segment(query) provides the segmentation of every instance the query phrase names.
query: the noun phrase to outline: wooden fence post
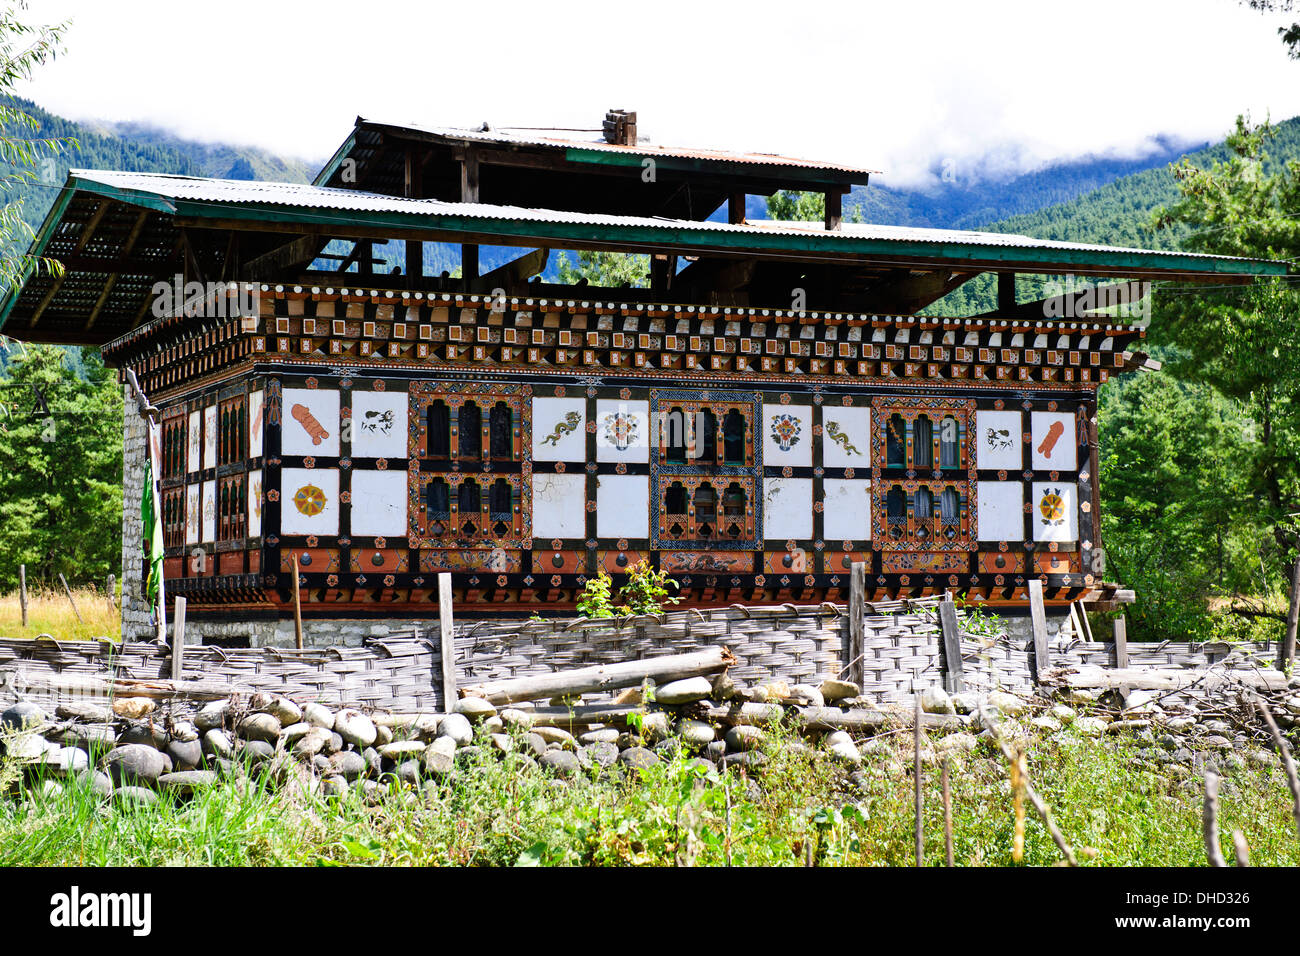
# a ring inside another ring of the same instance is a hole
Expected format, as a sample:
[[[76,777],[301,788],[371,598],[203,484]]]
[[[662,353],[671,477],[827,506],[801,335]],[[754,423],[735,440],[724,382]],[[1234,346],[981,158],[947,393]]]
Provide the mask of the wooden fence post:
[[[1126,634],[1126,619],[1121,615],[1114,620],[1114,655],[1116,668],[1127,668],[1129,664],[1129,659]]]
[[[116,607],[116,578],[114,574],[110,573],[107,578],[107,597],[108,609],[111,613]]]
[[[175,600],[173,624],[172,655],[172,680],[181,680],[184,669],[184,652],[186,609],[187,602],[186,598],[178,596]]]
[[[79,623],[85,623],[77,607],[71,591],[64,575],[60,572],[59,578],[69,602],[73,609]]]
[[[923,865],[924,847],[923,818],[922,763],[922,749],[921,745],[923,716],[921,700],[919,692],[914,699],[914,725],[913,729],[914,745],[913,756],[914,756],[915,866],[919,867]]]
[[[443,572],[438,574],[440,649],[443,690],[443,710],[450,713],[457,697],[452,602],[452,581],[450,573]]]
[[[955,603],[948,597],[939,606],[939,619],[942,635],[944,666],[943,672],[945,689],[950,694],[965,692],[962,668],[961,645]]]
[[[297,552],[295,550],[292,561],[292,577],[295,635],[295,647],[300,650],[304,648],[302,626],[300,590],[300,576]]]
[[[865,562],[853,562],[851,566],[850,581],[850,597],[848,609],[849,621],[849,679],[862,688],[865,679],[864,642],[865,620]]]
[[[1290,594],[1290,602],[1284,639],[1279,648],[1278,667],[1283,671],[1294,662],[1298,627],[1300,623],[1300,557],[1297,557],[1293,570]]]
[[[20,600],[22,625],[25,629],[28,625],[28,598],[26,585],[25,564],[20,564],[20,588],[19,592]]]
[[[1042,581],[1034,578],[1028,584],[1033,635],[1034,669],[1034,679],[1036,683],[1042,680],[1050,663],[1047,639],[1047,631]]]

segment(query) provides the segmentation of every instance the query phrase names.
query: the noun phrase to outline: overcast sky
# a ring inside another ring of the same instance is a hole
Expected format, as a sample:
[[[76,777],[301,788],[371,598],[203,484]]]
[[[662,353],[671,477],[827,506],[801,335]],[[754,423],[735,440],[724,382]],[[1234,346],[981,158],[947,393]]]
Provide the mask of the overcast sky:
[[[595,127],[610,107],[638,110],[640,131],[655,142],[751,149],[836,160],[885,171],[891,184],[915,184],[945,160],[960,177],[982,156],[1016,169],[1091,152],[1139,153],[1156,133],[1197,141],[1219,139],[1242,110],[1279,120],[1300,114],[1300,62],[1288,61],[1273,21],[1229,0],[957,0],[825,3],[815,0],[782,3],[657,0],[409,2],[358,0],[184,2],[180,0],[33,0],[26,17],[34,21],[72,20],[65,56],[42,68],[22,93],[62,116],[152,122],[190,138],[252,144],[310,160],[324,160],[345,137],[356,115],[440,125]]]

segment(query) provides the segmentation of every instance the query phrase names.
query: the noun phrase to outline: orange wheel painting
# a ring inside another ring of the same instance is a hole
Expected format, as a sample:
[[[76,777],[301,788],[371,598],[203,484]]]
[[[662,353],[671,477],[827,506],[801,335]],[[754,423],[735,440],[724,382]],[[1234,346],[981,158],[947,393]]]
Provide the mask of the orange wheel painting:
[[[308,484],[298,489],[294,496],[294,504],[301,513],[307,516],[314,516],[319,514],[324,508],[326,504],[326,498],[324,492],[314,485]]]
[[[1051,522],[1059,521],[1064,517],[1065,511],[1064,501],[1058,494],[1050,492],[1042,496],[1039,505],[1039,510],[1045,520]]]

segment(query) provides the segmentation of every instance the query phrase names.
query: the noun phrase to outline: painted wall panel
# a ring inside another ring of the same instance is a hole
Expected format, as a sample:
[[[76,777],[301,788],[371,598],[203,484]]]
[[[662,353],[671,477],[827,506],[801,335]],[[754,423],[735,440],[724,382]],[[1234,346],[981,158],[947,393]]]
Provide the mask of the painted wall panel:
[[[649,459],[650,445],[649,401],[630,401],[601,399],[596,402],[596,439],[597,461],[604,462],[646,463]]]
[[[982,541],[1024,541],[1024,485],[1020,482],[990,482],[982,481],[977,483],[977,502],[978,539]]]
[[[254,459],[263,455],[263,447],[265,408],[265,394],[263,390],[256,390],[250,394],[248,411],[249,419],[248,429],[250,457]]]
[[[215,468],[217,464],[217,409],[214,405],[206,407],[203,411],[203,469]]]
[[[871,535],[871,484],[869,480],[853,479],[824,479],[823,484],[823,538],[829,542],[870,540]]]
[[[763,453],[764,465],[771,466],[809,467],[812,463],[812,424],[813,410],[811,405],[786,405],[765,403],[762,407],[761,427],[764,446]]]
[[[351,532],[355,535],[373,535],[389,537],[403,537],[408,533],[407,516],[408,488],[406,472],[357,469],[352,473],[350,509]]]
[[[407,457],[408,441],[407,427],[408,417],[408,394],[400,391],[367,391],[353,390],[352,395],[352,409],[351,428],[352,456],[360,458],[403,458]]]
[[[812,517],[812,480],[804,478],[767,478],[764,482],[764,538],[769,540],[806,539],[812,537],[813,524]]]
[[[649,476],[627,476],[603,475],[598,479],[597,496],[597,536],[603,538],[646,538],[649,533]]]
[[[1074,415],[1069,413],[1051,412],[1032,412],[1031,417],[1032,467],[1037,470],[1074,471],[1077,467],[1077,444]]]
[[[186,471],[197,471],[201,470],[202,440],[202,412],[195,410],[188,415],[187,454]]]
[[[294,456],[334,457],[339,456],[340,400],[338,391],[330,389],[306,389],[286,388],[283,393],[282,438],[282,454]]]
[[[870,408],[834,406],[829,404],[822,407],[822,464],[828,467],[870,468]]]
[[[247,524],[249,537],[257,537],[261,535],[263,500],[263,473],[261,469],[256,469],[249,472],[248,485],[248,511]]]
[[[189,545],[198,544],[200,540],[202,513],[201,489],[199,483],[192,483],[186,486],[186,522],[185,543]]]
[[[216,484],[214,480],[202,482],[202,542],[215,542],[216,534]]]
[[[536,538],[545,540],[586,537],[585,507],[586,477],[582,474],[533,474],[533,533]]]
[[[533,402],[532,431],[532,455],[534,461],[586,461],[586,400],[581,398],[534,397]]]
[[[1023,430],[1022,413],[1018,411],[981,410],[975,412],[975,442],[977,467],[983,469],[995,469],[1017,472],[1023,471]]]
[[[1073,483],[1053,482],[1035,482],[1032,486],[1034,540],[1045,542],[1075,542],[1078,537],[1077,523],[1078,511],[1077,487]]]
[[[337,469],[283,468],[281,475],[280,499],[281,509],[281,533],[287,535],[337,535],[339,524],[339,474]]]

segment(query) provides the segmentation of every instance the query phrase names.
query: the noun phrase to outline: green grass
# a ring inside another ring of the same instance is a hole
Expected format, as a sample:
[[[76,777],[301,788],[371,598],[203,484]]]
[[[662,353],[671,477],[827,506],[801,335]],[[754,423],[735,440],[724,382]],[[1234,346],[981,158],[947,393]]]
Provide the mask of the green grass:
[[[524,864],[629,865],[912,865],[912,772],[891,755],[866,762],[864,790],[857,790],[829,763],[773,746],[769,763],[753,773],[756,790],[735,771],[705,771],[680,758],[621,781],[580,779],[563,785],[544,772],[483,753],[459,782],[424,794],[394,787],[369,806],[354,792],[342,799],[288,795],[257,779],[228,781],[186,802],[161,799],[156,807],[135,809],[105,803],[67,782],[52,797],[0,798],[0,863],[7,865],[503,865]],[[1131,740],[1112,748],[1068,736],[1032,744],[1028,755],[1030,776],[1084,865],[1202,865],[1200,778],[1145,769]],[[953,758],[954,849],[958,865],[1012,865],[1013,814],[1006,764],[1002,757],[979,751]],[[1236,792],[1222,797],[1219,822],[1229,860],[1231,831],[1243,830],[1255,865],[1300,865],[1300,846],[1281,769],[1250,766],[1229,775]],[[926,863],[943,863],[939,769],[924,769]],[[1024,863],[1053,865],[1061,856],[1028,806]],[[910,737],[897,737],[900,758],[910,751]],[[1179,786],[1186,779],[1197,784],[1190,792]]]

